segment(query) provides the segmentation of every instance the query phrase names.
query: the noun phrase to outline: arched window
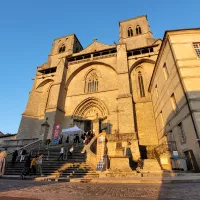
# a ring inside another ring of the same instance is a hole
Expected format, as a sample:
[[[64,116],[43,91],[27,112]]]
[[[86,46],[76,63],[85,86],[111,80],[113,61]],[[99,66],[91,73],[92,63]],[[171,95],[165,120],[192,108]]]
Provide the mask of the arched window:
[[[90,72],[86,80],[85,91],[86,92],[90,93],[95,92],[97,92],[99,88],[99,85],[98,76],[95,71],[91,71],[93,72]]]
[[[145,93],[143,79],[141,71],[139,71],[138,74],[138,80],[140,92],[140,97],[145,97]]]
[[[61,53],[65,52],[66,47],[65,47],[64,43],[59,49],[59,51],[57,52]]]
[[[138,24],[136,27],[136,33],[137,35],[142,34],[141,28]]]
[[[128,30],[128,37],[132,37],[133,35],[133,31],[131,27],[129,27]]]

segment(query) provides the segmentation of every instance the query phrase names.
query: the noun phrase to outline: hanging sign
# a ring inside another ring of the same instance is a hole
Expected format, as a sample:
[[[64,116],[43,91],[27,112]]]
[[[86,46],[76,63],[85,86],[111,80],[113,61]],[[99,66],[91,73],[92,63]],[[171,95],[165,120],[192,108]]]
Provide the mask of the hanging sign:
[[[56,125],[55,126],[54,131],[53,144],[56,144],[54,145],[58,144],[59,135],[60,129],[60,125],[58,124]]]

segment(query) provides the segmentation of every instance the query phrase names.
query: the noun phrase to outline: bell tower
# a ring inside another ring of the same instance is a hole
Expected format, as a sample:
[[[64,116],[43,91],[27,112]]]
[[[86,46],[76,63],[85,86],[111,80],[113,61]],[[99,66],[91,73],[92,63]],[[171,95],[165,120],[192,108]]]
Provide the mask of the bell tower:
[[[125,43],[127,47],[127,50],[139,48],[150,45],[152,42],[152,33],[151,33],[147,18],[146,14],[145,16],[141,16],[127,20],[119,22],[120,30],[120,34],[119,43]]]

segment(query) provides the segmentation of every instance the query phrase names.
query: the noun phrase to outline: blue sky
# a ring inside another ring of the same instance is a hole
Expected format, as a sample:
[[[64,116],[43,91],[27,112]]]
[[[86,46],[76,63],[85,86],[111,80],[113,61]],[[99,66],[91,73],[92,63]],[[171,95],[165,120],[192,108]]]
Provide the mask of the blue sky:
[[[98,41],[112,45],[114,41],[117,42],[119,34],[118,22],[127,19],[146,14],[153,33],[155,38],[162,38],[165,30],[196,27],[200,27],[199,14],[200,0],[170,0],[162,2],[161,0],[143,0],[138,1],[128,0],[102,0],[98,1],[90,0],[79,1],[55,0],[57,1],[49,0],[3,0],[0,5],[0,67],[1,71],[0,82],[0,130],[4,133],[17,133],[22,114],[25,108],[28,98],[29,92],[31,89],[37,66],[45,62],[50,51],[53,39],[73,33],[75,33],[84,47],[88,45],[92,42],[94,37],[98,38]]]

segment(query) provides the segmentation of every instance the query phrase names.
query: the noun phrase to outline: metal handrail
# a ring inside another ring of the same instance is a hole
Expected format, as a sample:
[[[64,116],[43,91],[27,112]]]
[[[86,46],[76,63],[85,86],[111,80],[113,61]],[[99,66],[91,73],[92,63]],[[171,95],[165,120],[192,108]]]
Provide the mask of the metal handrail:
[[[43,140],[39,139],[29,144],[25,145],[25,146],[18,149],[12,151],[8,153],[7,152],[7,156],[11,155],[12,154],[17,150],[19,152],[23,149],[32,153],[33,150],[37,148],[38,148],[38,152],[39,152],[42,141]]]

